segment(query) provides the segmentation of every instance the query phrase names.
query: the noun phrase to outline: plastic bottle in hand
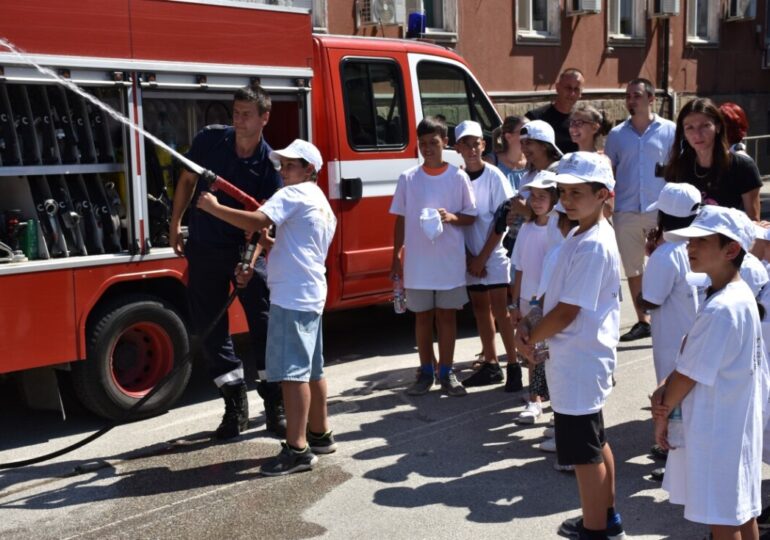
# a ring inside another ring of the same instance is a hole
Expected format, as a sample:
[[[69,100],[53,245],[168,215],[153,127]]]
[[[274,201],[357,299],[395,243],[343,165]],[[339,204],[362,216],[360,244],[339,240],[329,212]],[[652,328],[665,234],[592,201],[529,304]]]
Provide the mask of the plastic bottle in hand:
[[[405,293],[402,281],[400,276],[395,276],[393,282],[393,305],[395,313],[402,314],[406,312],[406,302]]]
[[[677,406],[670,412],[668,419],[668,430],[667,439],[670,446],[674,448],[683,448],[685,445],[684,434],[684,430],[681,407]]]
[[[530,328],[533,328],[541,322],[543,318],[542,310],[536,297],[533,296],[529,303],[530,309],[527,318],[529,322]],[[547,344],[545,341],[541,341],[534,344],[534,360],[535,364],[539,364],[549,359],[549,352]]]

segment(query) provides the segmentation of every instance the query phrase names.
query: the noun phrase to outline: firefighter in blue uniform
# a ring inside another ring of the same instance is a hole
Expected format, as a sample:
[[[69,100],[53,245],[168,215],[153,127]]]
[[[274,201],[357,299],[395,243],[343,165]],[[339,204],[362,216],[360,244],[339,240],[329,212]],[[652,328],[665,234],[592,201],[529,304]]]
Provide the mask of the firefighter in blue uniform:
[[[189,203],[206,187],[204,181],[191,171],[186,170],[181,173],[175,190],[169,240],[177,255],[187,257],[189,270],[188,292],[193,325],[198,332],[206,328],[225,304],[245,242],[244,232],[196,208]],[[267,199],[281,187],[281,177],[268,157],[272,150],[261,134],[270,117],[271,101],[266,91],[255,84],[235,91],[232,126],[207,126],[197,134],[187,155],[190,159],[220,176],[259,201]],[[235,438],[248,427],[248,401],[243,365],[234,350],[227,317],[223,317],[205,341],[203,349],[209,363],[211,375],[225,402],[225,414],[216,431],[217,439]],[[246,314],[258,375],[257,389],[264,402],[267,430],[281,436],[285,435],[285,423],[279,383],[268,383],[265,379],[265,345],[270,295],[266,283],[266,265],[264,256],[259,256],[255,264],[253,277],[238,295]],[[181,234],[181,217],[189,206],[190,212],[188,221],[189,235],[185,244]],[[241,208],[237,202],[221,192],[215,192],[221,204]]]

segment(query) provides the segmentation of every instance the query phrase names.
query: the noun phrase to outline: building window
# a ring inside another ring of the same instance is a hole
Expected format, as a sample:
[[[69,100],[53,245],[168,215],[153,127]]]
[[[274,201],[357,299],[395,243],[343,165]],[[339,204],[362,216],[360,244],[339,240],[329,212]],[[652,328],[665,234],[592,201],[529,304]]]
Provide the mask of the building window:
[[[608,40],[612,45],[635,44],[644,44],[645,40],[645,27],[644,4],[644,0],[609,0],[608,9]]]
[[[717,4],[709,0],[692,0],[687,3],[687,41],[689,45],[708,44],[714,44],[718,43],[718,33],[719,11]]]
[[[558,43],[560,36],[560,0],[516,0],[517,42],[528,42],[547,41]]]
[[[312,0],[312,12],[313,28],[314,32],[328,33],[327,3],[327,0]]]
[[[407,14],[417,11],[424,12],[426,19],[426,34],[429,38],[442,43],[451,45],[457,43],[457,0],[406,0],[406,10]]]

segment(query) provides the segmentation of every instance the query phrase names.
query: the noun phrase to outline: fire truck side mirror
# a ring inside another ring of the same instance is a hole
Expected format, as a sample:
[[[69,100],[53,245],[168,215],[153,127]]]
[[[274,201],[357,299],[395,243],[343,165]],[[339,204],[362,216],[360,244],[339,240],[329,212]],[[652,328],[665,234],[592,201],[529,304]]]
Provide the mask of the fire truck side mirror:
[[[361,178],[347,178],[349,179],[342,178],[340,187],[343,200],[358,200],[362,198],[362,182]]]

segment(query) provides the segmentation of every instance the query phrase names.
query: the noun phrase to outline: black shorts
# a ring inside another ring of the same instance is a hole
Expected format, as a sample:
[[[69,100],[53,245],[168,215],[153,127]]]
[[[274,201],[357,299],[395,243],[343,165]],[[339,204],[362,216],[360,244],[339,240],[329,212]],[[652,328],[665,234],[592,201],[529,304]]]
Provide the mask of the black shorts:
[[[598,464],[603,462],[602,449],[607,442],[606,438],[602,410],[595,413],[577,416],[562,414],[554,412],[554,420],[557,460],[560,465],[575,465]]]
[[[468,292],[482,292],[494,289],[502,288],[506,288],[510,285],[507,283],[501,283],[499,284],[483,284],[467,285],[466,288]]]

